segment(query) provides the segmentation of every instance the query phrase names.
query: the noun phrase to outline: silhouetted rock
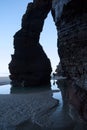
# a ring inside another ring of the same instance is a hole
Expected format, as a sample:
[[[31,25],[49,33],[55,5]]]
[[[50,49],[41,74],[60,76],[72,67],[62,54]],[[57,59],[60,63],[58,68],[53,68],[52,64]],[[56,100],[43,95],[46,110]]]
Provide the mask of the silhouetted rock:
[[[14,46],[15,52],[14,50],[14,55],[12,55],[12,59],[9,65],[9,69],[10,73],[11,73],[10,78],[12,81],[13,82],[17,82],[21,83],[25,86],[26,85],[40,85],[47,84],[50,82],[51,66],[50,61],[46,55],[42,47],[39,43],[40,34],[42,30],[44,23],[44,21],[51,8],[51,1],[49,1],[49,0],[45,2],[44,0],[40,1],[38,0],[34,0],[34,2],[28,4],[27,9],[24,15],[23,14],[22,23],[22,27],[14,36]]]

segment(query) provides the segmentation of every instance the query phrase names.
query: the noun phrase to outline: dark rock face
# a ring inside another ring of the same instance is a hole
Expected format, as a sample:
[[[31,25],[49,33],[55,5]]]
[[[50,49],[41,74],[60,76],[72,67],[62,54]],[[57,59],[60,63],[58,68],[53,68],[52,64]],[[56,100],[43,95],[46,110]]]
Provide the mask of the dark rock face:
[[[58,8],[57,7],[55,8],[57,9],[53,10],[53,16],[55,21],[55,17],[56,17],[57,20],[54,22],[56,22],[56,24],[58,32],[58,42],[57,47],[58,45],[58,51],[60,58],[61,64],[64,71],[65,76],[66,76],[72,79],[73,78],[77,80],[78,79],[80,83],[80,87],[86,87],[87,89],[87,82],[86,84],[87,78],[87,32],[87,1],[85,0],[64,0],[69,2],[66,2],[68,3],[63,5],[63,9],[60,17],[56,16],[55,12]],[[61,2],[63,1],[61,0],[60,0]],[[80,82],[83,81],[82,83]]]
[[[78,114],[79,118],[86,122],[87,122],[87,91],[84,89],[80,87],[76,86],[76,85],[75,81],[70,80],[68,81],[67,82],[68,89],[67,93],[70,106],[74,108],[74,110],[75,108]]]
[[[12,55],[12,59],[9,65],[9,69],[10,73],[11,73],[10,78],[13,82],[16,81],[24,84],[31,85],[40,85],[47,84],[50,82],[51,66],[50,61],[43,50],[42,46],[39,44],[39,40],[40,34],[42,30],[44,23],[44,21],[51,8],[51,1],[49,0],[45,2],[44,0],[40,1],[38,0],[34,0],[34,2],[28,4],[26,12],[23,16],[22,21],[22,26],[21,30],[18,31],[14,36],[14,46],[15,52],[14,50],[14,55]]]
[[[57,47],[58,45],[58,51],[60,58],[60,63],[64,72],[64,75],[71,81],[67,82],[68,86],[70,86],[69,93],[69,98],[71,98],[71,103],[75,105],[74,106],[80,109],[79,111],[81,112],[81,109],[85,117],[86,122],[87,120],[87,0],[59,0],[53,0],[53,7],[52,12],[53,18],[55,22],[57,28],[58,34],[58,42]],[[61,7],[62,9],[58,8]],[[56,1],[56,5],[55,2],[55,1]],[[83,106],[81,105],[84,104]],[[73,98],[72,96],[73,94]]]
[[[58,87],[59,88],[60,88],[62,96],[63,101],[63,105],[66,106],[66,104],[68,108],[67,111],[70,116],[71,117],[72,117],[75,122],[79,121],[79,119],[81,124],[81,120],[87,122],[87,91],[86,91],[83,89],[79,87],[75,87],[74,82],[73,82],[70,80],[64,79],[66,80],[59,80],[57,81]]]

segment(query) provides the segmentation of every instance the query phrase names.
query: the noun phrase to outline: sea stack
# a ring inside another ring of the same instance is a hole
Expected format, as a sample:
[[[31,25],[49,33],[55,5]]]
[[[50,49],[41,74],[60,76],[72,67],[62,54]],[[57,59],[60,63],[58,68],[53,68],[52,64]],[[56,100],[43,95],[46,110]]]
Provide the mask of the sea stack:
[[[11,58],[12,58],[11,62],[9,64],[10,78],[14,83],[17,82],[21,84],[23,84],[23,86],[36,86],[45,85],[49,83],[50,83],[51,73],[52,69],[51,68],[51,64],[49,58],[48,58],[39,42],[40,36],[40,34],[42,31],[44,23],[44,21],[51,8],[51,0],[45,0],[47,1],[41,0],[34,0],[33,2],[28,4],[27,9],[25,13],[22,18],[22,21],[21,28],[14,36],[14,53]]]

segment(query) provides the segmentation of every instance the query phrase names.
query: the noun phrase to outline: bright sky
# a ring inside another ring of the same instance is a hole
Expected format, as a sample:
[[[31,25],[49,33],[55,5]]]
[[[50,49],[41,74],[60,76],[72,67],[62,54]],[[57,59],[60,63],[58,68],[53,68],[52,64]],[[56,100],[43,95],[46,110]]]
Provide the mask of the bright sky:
[[[0,76],[9,74],[8,65],[11,60],[11,54],[15,53],[14,52],[13,45],[13,36],[21,27],[21,21],[22,17],[25,12],[27,5],[30,2],[32,2],[32,0],[1,0],[0,3]],[[43,32],[41,34],[40,42],[44,49],[47,55],[51,61],[52,67],[54,72],[54,69],[55,71],[57,65],[59,62],[59,60],[57,52],[57,34],[55,25],[52,18],[51,14],[49,14],[47,19],[45,20],[44,29],[43,27]]]

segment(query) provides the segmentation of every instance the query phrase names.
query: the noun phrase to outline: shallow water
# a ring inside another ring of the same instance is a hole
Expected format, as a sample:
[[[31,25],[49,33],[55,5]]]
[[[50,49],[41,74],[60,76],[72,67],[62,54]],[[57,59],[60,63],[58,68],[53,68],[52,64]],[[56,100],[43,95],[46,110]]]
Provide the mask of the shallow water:
[[[0,86],[0,94],[10,94],[11,85],[9,84],[5,85]]]
[[[28,93],[37,91],[37,92],[41,91],[45,91],[49,89],[54,91],[53,96],[56,100],[57,99],[61,97],[61,96],[58,92],[60,91],[59,88],[58,89],[56,82],[55,85],[53,80],[51,80],[51,85],[47,86],[43,86],[39,87],[35,86],[37,87],[32,87],[30,86],[29,88],[25,87],[20,88],[22,87],[12,87],[12,85],[11,84],[3,85],[0,86],[0,94],[6,94],[17,93],[15,94],[20,93]]]
[[[87,130],[87,124],[82,122],[78,120],[77,115],[77,113],[72,109],[74,108],[69,107],[68,100],[66,95],[67,87],[66,87],[64,82],[62,81],[61,83],[57,84],[56,85],[56,81],[51,80],[51,84],[50,88],[46,88],[44,87],[40,88],[40,86],[37,90],[37,88],[21,88],[21,90],[20,92],[20,88],[16,88],[11,86],[10,84],[6,85],[0,86],[0,94],[15,94],[13,93],[18,94],[23,93],[23,94],[35,92],[46,91],[50,89],[52,92],[52,97],[55,99],[59,100],[59,104],[55,110],[50,116],[50,119],[54,121],[54,124],[52,124],[51,128],[45,128],[47,130],[56,130],[54,129],[61,130]],[[3,130],[26,130],[30,129],[34,130],[38,129],[39,130],[43,130],[44,128],[40,128],[37,124],[33,124],[30,120],[28,120],[24,122],[15,127],[10,127],[2,129]],[[76,120],[73,119],[76,118]]]

